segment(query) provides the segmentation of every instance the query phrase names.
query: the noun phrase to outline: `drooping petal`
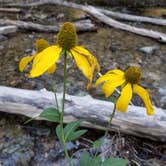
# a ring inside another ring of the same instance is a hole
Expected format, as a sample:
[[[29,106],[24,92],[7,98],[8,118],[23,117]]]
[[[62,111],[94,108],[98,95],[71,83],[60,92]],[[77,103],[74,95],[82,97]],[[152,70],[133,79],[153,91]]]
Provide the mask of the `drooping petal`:
[[[121,94],[116,103],[116,109],[122,112],[126,112],[127,108],[132,97],[132,88],[130,83],[128,83],[122,90]]]
[[[97,59],[86,49],[82,46],[75,46],[73,49],[73,50],[86,57],[88,60],[90,64],[95,71],[96,69],[98,73],[100,70],[100,65],[98,63]]]
[[[45,72],[58,61],[59,58],[62,50],[62,48],[57,45],[53,46],[51,46],[47,48],[35,56],[32,67],[32,71],[31,69],[29,77],[31,78],[36,77],[37,77],[41,75]]]
[[[119,75],[111,74],[107,73],[109,74],[105,74],[99,77],[96,82],[95,85],[96,86],[97,86],[103,82],[110,81],[114,82],[115,81],[121,80],[121,79],[125,80],[124,75]]]
[[[85,57],[71,49],[71,52],[74,58],[78,68],[79,68],[87,79],[89,79],[89,81],[91,81],[93,73],[92,72],[91,67],[88,61]]]
[[[55,72],[56,68],[56,64],[52,64],[54,65],[50,67],[47,71],[50,75],[51,74]]]
[[[114,69],[115,70],[111,70],[106,73],[107,74],[111,74],[124,75],[124,72],[122,70]]]
[[[91,72],[89,73],[92,73],[88,76],[89,82],[87,86],[87,89],[90,89],[92,82],[94,73],[96,72],[94,71],[99,72],[100,70],[100,66],[96,58],[86,49],[82,46],[76,46],[72,48],[72,52],[73,51],[86,59],[90,67]],[[84,75],[86,76],[85,73]]]
[[[19,63],[19,69],[22,73],[23,71],[28,64],[28,63],[32,61],[35,56],[36,55],[31,55],[33,56],[27,56],[22,58]]]
[[[117,79],[117,81],[114,77],[114,81],[110,80],[112,81],[108,81],[103,84],[102,89],[105,94],[105,97],[108,97],[114,92],[115,88],[121,85],[125,82],[125,80],[121,78],[122,79]]]
[[[140,96],[144,103],[147,111],[148,116],[149,115],[153,115],[154,114],[154,110],[150,99],[148,91],[143,88],[140,86],[136,84],[134,84],[133,88],[134,92]]]

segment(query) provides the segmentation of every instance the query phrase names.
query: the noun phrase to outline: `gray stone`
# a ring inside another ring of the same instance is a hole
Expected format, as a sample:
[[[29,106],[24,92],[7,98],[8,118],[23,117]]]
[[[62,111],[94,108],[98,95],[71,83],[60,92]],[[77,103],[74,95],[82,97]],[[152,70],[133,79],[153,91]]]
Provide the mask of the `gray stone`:
[[[154,52],[155,51],[160,49],[160,47],[158,46],[148,46],[140,48],[138,50],[146,54],[153,54]]]
[[[7,37],[1,34],[0,35],[0,42],[8,39],[7,38]]]
[[[161,107],[165,109],[166,107],[166,86],[164,87],[159,88],[159,90],[158,91],[161,97],[160,96],[160,101]]]

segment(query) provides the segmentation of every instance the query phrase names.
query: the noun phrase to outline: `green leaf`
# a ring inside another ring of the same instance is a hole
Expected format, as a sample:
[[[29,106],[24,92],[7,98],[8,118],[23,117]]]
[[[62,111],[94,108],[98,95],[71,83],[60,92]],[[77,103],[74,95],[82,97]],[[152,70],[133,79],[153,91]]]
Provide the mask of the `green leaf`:
[[[43,112],[38,116],[41,117],[49,121],[54,122],[59,122],[60,120],[60,113],[58,109],[54,108],[46,108],[48,109],[44,109]]]
[[[58,137],[58,138],[63,145],[64,145],[64,141],[62,133],[62,129],[63,130],[61,125],[59,124],[56,128],[56,133]]]
[[[91,160],[91,162],[90,166],[101,166],[102,161],[100,156],[98,156],[94,158]]]
[[[95,140],[97,141],[93,142],[93,148],[96,149],[100,148],[102,144],[102,140]]]
[[[101,166],[102,161],[100,156],[94,157],[96,158],[91,158],[88,152],[85,152],[82,156],[80,160],[80,166]]]
[[[86,133],[88,131],[86,130],[79,130],[75,132],[74,132],[67,137],[69,138],[65,138],[66,142],[74,140],[78,138],[82,135]]]
[[[128,164],[128,160],[127,160],[120,158],[114,158],[112,157],[106,160],[102,163],[102,166],[111,166],[109,165],[114,166],[126,166]]]
[[[84,153],[81,157],[80,162],[80,166],[90,166],[91,159],[89,153],[88,152],[84,152]]]
[[[73,134],[75,130],[79,127],[81,122],[83,121],[81,120],[78,120],[74,121],[66,125],[64,129],[65,142],[70,141],[68,138],[70,138]]]

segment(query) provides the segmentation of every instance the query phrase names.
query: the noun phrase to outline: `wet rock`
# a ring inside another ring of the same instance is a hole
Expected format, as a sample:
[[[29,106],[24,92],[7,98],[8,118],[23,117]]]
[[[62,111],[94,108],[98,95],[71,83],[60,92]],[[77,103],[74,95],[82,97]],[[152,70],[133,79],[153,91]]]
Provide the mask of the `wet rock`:
[[[145,46],[147,47],[143,47],[138,49],[139,51],[144,53],[147,54],[153,54],[155,51],[160,49],[160,47],[158,46]]]

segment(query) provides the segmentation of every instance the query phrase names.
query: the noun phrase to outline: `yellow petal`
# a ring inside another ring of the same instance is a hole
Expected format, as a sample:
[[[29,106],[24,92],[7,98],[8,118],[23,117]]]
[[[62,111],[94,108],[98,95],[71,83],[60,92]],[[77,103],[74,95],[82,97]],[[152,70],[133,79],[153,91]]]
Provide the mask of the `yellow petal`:
[[[32,71],[31,69],[29,77],[31,78],[36,77],[37,77],[41,75],[45,72],[58,61],[59,58],[62,50],[62,48],[58,46],[51,46],[45,49],[41,52],[35,56],[32,67]]]
[[[124,75],[124,72],[122,70],[114,69],[116,70],[111,70],[106,73],[107,74],[111,74]]]
[[[22,58],[19,63],[19,69],[22,73],[23,71],[29,62],[31,62],[35,56],[36,55],[31,55],[33,56],[27,56]]]
[[[121,94],[117,101],[116,105],[116,109],[122,112],[126,112],[128,105],[132,97],[132,90],[131,85],[129,82],[122,90]]]
[[[86,57],[88,60],[90,64],[94,69],[92,70],[95,70],[96,69],[98,73],[100,70],[100,65],[98,63],[97,59],[94,57],[96,56],[94,56],[86,49],[82,46],[75,46],[73,49],[73,50],[82,55]]]
[[[108,80],[113,82],[116,81],[121,80],[121,79],[125,80],[123,75],[107,74],[106,74],[104,75],[103,75],[97,79],[96,84],[95,82],[95,86],[97,86],[103,82],[108,81]]]
[[[90,67],[89,71],[90,70],[91,70],[90,72],[91,74],[87,77],[89,80],[89,82],[87,86],[87,89],[90,89],[92,82],[93,76],[95,71],[99,72],[100,70],[100,65],[99,65],[97,60],[88,50],[81,46],[74,46],[76,47],[72,48],[72,52],[73,51],[86,59]],[[84,75],[86,76],[85,73]]]
[[[91,67],[88,61],[85,57],[80,54],[76,52],[72,49],[71,48],[71,52],[74,58],[78,68],[81,70],[85,77],[91,81],[93,73],[92,72]]]
[[[73,49],[74,51],[79,52],[79,53],[89,57],[90,57],[94,56],[86,49],[82,46],[75,46]]]
[[[50,75],[51,74],[55,72],[56,68],[56,64],[54,64],[54,65],[50,67],[47,71]]]
[[[115,79],[115,77],[113,82],[113,80],[105,82],[102,87],[103,92],[105,93],[105,97],[108,97],[114,92],[115,88],[119,86],[125,82],[125,80],[121,78],[122,79]]]
[[[134,92],[140,96],[144,103],[147,111],[148,116],[149,115],[153,115],[154,114],[154,110],[149,96],[148,91],[143,88],[140,86],[136,84],[134,84],[133,88]]]

